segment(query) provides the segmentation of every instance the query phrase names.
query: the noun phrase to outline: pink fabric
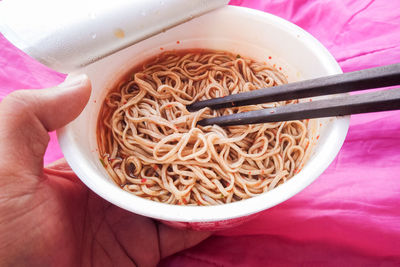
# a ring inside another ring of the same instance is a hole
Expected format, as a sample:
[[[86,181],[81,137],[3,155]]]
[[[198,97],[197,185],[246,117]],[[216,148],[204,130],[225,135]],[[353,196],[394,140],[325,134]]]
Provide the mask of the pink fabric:
[[[338,156],[325,173],[310,186],[290,200],[264,212],[254,220],[236,228],[217,233],[211,238],[193,248],[172,256],[162,262],[161,266],[307,266],[400,266],[400,154],[400,111],[380,113],[352,116],[349,134]],[[359,0],[355,1],[343,0],[330,1],[322,0],[266,0],[246,1],[232,0],[231,4],[258,9],[280,16],[296,24],[310,32],[326,46],[339,62],[345,72],[387,64],[400,62],[400,2],[383,0]],[[0,98],[17,88],[36,88],[52,86],[62,81],[65,76],[52,71],[31,59],[15,48],[0,36]],[[62,156],[53,134],[44,162],[50,162]]]

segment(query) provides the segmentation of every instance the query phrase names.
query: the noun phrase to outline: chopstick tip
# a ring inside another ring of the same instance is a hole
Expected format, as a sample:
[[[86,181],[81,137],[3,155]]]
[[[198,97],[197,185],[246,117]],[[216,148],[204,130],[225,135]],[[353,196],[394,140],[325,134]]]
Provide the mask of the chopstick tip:
[[[193,104],[189,104],[191,105],[187,105],[186,108],[189,112],[195,112],[196,110],[197,109],[193,107]]]
[[[196,123],[196,126],[205,126],[209,125],[209,122],[208,124],[207,119],[203,119],[199,121]]]

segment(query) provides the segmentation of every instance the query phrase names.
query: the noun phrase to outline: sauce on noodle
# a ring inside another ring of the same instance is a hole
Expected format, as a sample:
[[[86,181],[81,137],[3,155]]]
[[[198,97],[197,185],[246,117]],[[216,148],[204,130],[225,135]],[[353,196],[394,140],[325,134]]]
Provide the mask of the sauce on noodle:
[[[215,125],[202,127],[195,124],[201,119],[293,103],[297,100],[223,109],[214,111],[207,108],[191,113],[186,110],[186,105],[196,101],[268,87],[288,83],[284,74],[269,65],[226,52],[209,50],[186,50],[165,52],[137,67],[107,94],[99,115],[97,132],[100,160],[112,179],[123,189],[141,197],[170,204],[193,205],[213,205],[234,202],[261,194],[272,189],[291,178],[301,168],[308,145],[307,120],[224,127]]]

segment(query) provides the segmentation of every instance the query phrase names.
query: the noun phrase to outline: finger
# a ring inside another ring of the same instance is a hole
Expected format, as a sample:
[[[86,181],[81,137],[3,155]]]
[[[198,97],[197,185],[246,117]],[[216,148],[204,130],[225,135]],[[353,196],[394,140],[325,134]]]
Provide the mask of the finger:
[[[160,248],[161,258],[167,257],[173,254],[196,245],[210,236],[212,234],[209,232],[203,232],[197,231],[176,229],[160,223],[159,226],[160,244]]]
[[[59,178],[63,178],[77,183],[81,183],[81,182],[74,172],[72,170],[64,158],[62,158],[58,160],[49,164],[43,169],[45,174],[51,175],[55,176]]]
[[[66,81],[55,88],[50,88],[32,91],[27,91],[33,95],[33,100],[35,104],[33,111],[39,120],[43,125],[47,131],[53,131],[69,123],[79,115],[89,100],[91,89],[90,81],[86,75],[79,75]]]
[[[46,165],[45,168],[52,169],[66,169],[71,170],[65,158],[61,158],[59,159],[54,161]]]
[[[8,170],[14,173],[19,172],[37,175],[41,174],[43,166],[43,158],[49,139],[48,132],[64,126],[80,114],[89,99],[91,88],[90,82],[85,74],[65,82],[57,87],[38,90],[22,90],[13,92],[0,103],[0,112],[2,119],[0,123],[0,155],[6,155],[0,162],[1,171]]]
[[[83,184],[82,182],[73,171],[70,167],[65,158],[61,158],[45,166],[43,170],[44,173],[48,175],[52,175],[57,177],[58,179],[62,178],[68,180],[68,181],[72,181],[76,183]]]

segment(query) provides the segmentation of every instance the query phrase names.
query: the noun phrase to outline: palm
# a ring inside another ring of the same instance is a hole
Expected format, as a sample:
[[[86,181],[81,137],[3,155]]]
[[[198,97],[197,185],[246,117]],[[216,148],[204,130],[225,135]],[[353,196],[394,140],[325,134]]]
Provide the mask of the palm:
[[[55,229],[54,234],[67,251],[59,257],[65,257],[61,262],[67,262],[71,259],[81,261],[82,265],[107,266],[117,265],[115,266],[154,265],[160,260],[158,244],[157,226],[154,221],[125,211],[103,200],[93,193],[80,183],[58,177],[50,174],[48,180],[53,180],[55,186],[49,188],[48,211],[59,215],[51,217],[62,223],[49,222],[48,228]],[[77,266],[76,262],[71,262],[70,266]]]
[[[169,228],[151,219],[136,215],[121,209],[107,202],[96,195],[79,182],[72,172],[56,170],[68,166],[63,163],[49,169],[45,169],[43,179],[32,179],[29,184],[23,185],[31,188],[30,193],[22,197],[18,194],[8,200],[8,205],[13,208],[13,214],[6,214],[13,219],[8,221],[10,233],[14,233],[12,243],[19,243],[25,247],[23,255],[18,255],[30,259],[30,265],[45,266],[50,265],[85,266],[154,266],[163,257],[193,245],[206,237],[206,233],[201,234]],[[42,255],[47,257],[38,257],[33,261],[34,255]],[[19,191],[21,184],[15,184]]]

